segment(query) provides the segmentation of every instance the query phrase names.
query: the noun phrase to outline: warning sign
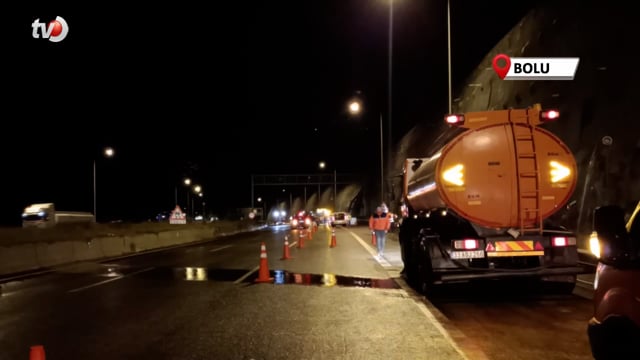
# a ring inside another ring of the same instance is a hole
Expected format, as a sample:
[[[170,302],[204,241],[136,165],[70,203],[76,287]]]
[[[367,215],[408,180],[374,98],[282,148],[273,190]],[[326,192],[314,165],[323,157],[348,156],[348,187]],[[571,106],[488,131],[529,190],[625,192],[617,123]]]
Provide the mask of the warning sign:
[[[171,213],[169,220],[170,224],[187,224],[186,215],[179,206],[176,206],[176,207]]]

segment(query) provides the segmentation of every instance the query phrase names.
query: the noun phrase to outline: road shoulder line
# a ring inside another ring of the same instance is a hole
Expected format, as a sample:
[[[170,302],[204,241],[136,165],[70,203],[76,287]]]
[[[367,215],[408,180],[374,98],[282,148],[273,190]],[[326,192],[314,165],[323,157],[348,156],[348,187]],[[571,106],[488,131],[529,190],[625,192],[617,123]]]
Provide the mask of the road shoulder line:
[[[68,293],[73,293],[81,291],[95,287],[115,281],[119,280],[139,274],[154,269],[154,267],[150,267],[144,269],[132,272],[128,274],[116,277],[109,279],[96,283],[91,284],[86,286],[74,289],[68,291]]]
[[[385,269],[390,277],[398,284],[408,297],[412,299],[414,303],[427,319],[430,322],[461,357],[466,360],[489,360],[485,353],[476,346],[470,343],[466,335],[449,322],[445,315],[440,312],[427,298],[419,294],[414,290],[401,278],[393,277],[389,272],[393,266],[384,259],[380,260],[376,259]],[[347,232],[355,239],[375,258],[376,253],[362,238],[349,229],[342,229]],[[459,344],[464,344],[464,351]]]
[[[260,266],[257,266],[251,270],[235,281],[234,280],[234,284],[238,284],[242,282],[248,277],[252,274],[259,270]]]
[[[350,230],[348,229],[343,229],[345,228],[341,229],[347,232],[363,246],[363,247],[382,267],[386,269],[394,267],[385,259],[380,259],[376,257],[377,253],[376,250],[372,249],[362,238]]]

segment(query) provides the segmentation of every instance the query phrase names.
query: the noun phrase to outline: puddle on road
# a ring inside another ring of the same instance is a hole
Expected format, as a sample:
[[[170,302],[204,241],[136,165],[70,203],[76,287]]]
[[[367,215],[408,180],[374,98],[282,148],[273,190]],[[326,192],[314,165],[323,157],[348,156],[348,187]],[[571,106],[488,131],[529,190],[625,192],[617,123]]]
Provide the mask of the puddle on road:
[[[357,277],[343,276],[331,274],[310,274],[292,273],[281,270],[275,270],[270,272],[270,276],[274,279],[273,283],[277,285],[289,284],[327,287],[334,286],[389,289],[398,289],[401,287],[392,279],[377,279]],[[242,278],[251,270],[247,269],[229,269],[194,267],[181,267],[179,268],[156,268],[152,270],[138,275],[138,276],[156,279],[170,279],[188,281],[198,281],[202,282],[207,281],[232,282]],[[257,271],[243,279],[242,283],[247,284],[253,284],[258,275]]]
[[[330,274],[308,274],[292,273],[281,270],[271,271],[271,275],[274,279],[274,284],[279,285],[284,284],[311,285],[329,287],[333,286],[352,287],[370,288],[391,289],[398,289],[401,287],[392,279],[377,279],[345,276]],[[257,272],[243,282],[253,282],[257,277]]]
[[[250,270],[242,269],[222,269],[199,267],[182,267],[176,268],[162,267],[151,270],[137,276],[160,280],[167,279],[189,281],[210,281],[229,282],[234,281],[246,274]]]

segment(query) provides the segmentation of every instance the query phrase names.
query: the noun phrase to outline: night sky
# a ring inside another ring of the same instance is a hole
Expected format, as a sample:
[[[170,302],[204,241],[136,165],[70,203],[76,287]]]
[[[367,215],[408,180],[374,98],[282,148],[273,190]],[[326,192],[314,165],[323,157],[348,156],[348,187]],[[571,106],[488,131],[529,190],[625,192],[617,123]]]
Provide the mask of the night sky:
[[[101,219],[139,220],[173,208],[175,187],[186,175],[202,186],[207,206],[221,214],[231,208],[250,206],[250,174],[313,173],[322,159],[339,172],[377,173],[379,137],[378,120],[381,111],[387,120],[388,0],[312,0],[306,1],[239,1],[189,4],[185,2],[141,8],[113,3],[67,6],[57,3],[17,10],[1,8],[5,18],[2,85],[5,93],[0,110],[3,124],[1,140],[2,174],[0,223],[19,224],[22,208],[33,202],[54,202],[59,210],[92,211],[92,162],[97,159],[98,214]],[[447,105],[446,3],[442,1],[395,0],[393,31],[393,137],[395,142],[416,123],[440,121]],[[451,1],[453,85],[461,84],[484,56],[525,14],[531,2]],[[31,37],[33,19],[49,22],[58,15],[65,18],[70,28],[68,37],[59,44]],[[344,104],[357,91],[362,91],[366,113],[358,120],[347,117]],[[111,159],[101,158],[101,148],[111,145],[117,154]],[[271,195],[265,190],[259,191],[266,199]],[[184,198],[184,188],[180,186],[180,199]]]

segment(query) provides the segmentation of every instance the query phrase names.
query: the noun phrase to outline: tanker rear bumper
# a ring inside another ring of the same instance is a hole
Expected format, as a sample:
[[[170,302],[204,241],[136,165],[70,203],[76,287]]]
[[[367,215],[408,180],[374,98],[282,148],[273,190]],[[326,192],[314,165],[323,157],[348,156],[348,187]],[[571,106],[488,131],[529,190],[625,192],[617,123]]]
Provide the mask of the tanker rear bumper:
[[[497,271],[493,270],[442,270],[434,269],[434,273],[436,280],[434,283],[439,284],[444,283],[483,279],[496,279],[519,278],[543,278],[553,276],[573,276],[585,273],[587,269],[577,266],[560,267],[525,270],[501,270]]]

